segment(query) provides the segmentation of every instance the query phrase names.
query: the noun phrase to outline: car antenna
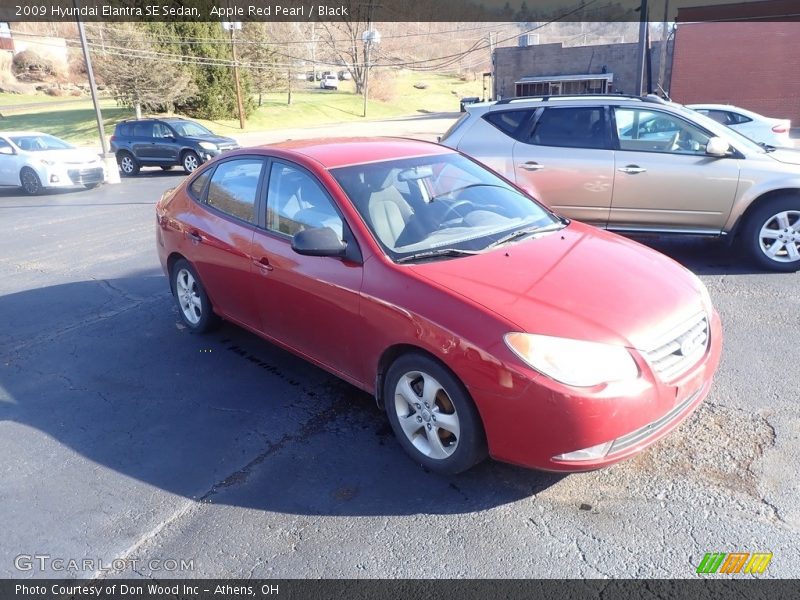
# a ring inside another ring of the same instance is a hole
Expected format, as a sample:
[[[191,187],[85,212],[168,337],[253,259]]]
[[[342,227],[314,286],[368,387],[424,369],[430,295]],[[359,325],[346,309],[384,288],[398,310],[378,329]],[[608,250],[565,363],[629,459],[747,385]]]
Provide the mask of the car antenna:
[[[666,100],[671,102],[671,99],[668,94],[663,88],[660,84],[656,83],[658,89]]]

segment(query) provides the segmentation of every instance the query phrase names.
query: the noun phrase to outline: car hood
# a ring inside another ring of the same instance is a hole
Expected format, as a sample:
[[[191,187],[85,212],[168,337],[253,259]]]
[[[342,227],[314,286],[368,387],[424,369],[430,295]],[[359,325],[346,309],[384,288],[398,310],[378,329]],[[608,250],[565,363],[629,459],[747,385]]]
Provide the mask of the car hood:
[[[78,163],[91,162],[100,159],[99,155],[88,150],[78,149],[62,149],[58,150],[29,151],[23,153],[30,157],[66,163]]]
[[[491,310],[519,331],[623,345],[638,348],[647,348],[672,329],[703,310],[702,284],[683,267],[660,253],[625,238],[573,221],[568,227],[472,256],[412,265],[415,273]]]
[[[239,145],[234,139],[228,137],[213,135],[206,135],[204,136],[195,136],[185,137],[185,139],[197,142],[209,142],[213,143],[217,145],[226,145],[224,146],[233,145]]]
[[[787,148],[781,148],[770,152],[766,155],[771,158],[782,163],[800,166],[800,150]]]

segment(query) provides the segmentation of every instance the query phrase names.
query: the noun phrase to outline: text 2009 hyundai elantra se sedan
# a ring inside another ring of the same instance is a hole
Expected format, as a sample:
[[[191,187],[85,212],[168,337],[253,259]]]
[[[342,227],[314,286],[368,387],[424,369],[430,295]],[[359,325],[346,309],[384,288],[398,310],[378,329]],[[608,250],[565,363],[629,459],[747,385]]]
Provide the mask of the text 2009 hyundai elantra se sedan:
[[[437,145],[416,141],[378,138],[295,142],[240,150],[206,164],[157,203],[157,247],[184,322],[192,331],[205,331],[220,317],[250,330],[375,395],[402,446],[415,461],[435,471],[450,473],[466,470],[487,456],[529,467],[557,471],[580,471],[609,465],[643,450],[683,421],[707,394],[720,358],[722,335],[719,318],[700,279],[672,260],[634,242],[555,215],[506,180],[459,153]]]

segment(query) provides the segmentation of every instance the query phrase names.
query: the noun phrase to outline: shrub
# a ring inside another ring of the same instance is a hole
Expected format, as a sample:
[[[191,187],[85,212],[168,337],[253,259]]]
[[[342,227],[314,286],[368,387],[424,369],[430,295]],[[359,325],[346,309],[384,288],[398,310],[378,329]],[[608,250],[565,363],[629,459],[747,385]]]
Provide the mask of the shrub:
[[[12,67],[15,74],[19,74],[33,71],[37,71],[49,74],[54,74],[54,66],[52,60],[37,53],[31,50],[25,50],[15,55],[12,62]]]

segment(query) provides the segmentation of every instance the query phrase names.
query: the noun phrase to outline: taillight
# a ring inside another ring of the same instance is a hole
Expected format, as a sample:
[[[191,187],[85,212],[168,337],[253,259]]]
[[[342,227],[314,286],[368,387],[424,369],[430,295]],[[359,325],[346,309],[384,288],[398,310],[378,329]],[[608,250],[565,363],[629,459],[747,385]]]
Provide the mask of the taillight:
[[[773,132],[779,134],[787,133],[789,131],[789,127],[784,124],[775,125],[772,129]]]
[[[115,142],[116,138],[115,134],[114,136],[113,134],[110,138],[110,142]]]

